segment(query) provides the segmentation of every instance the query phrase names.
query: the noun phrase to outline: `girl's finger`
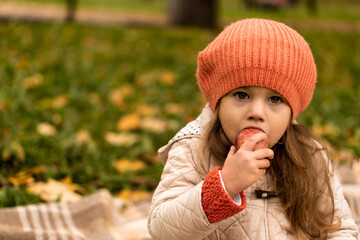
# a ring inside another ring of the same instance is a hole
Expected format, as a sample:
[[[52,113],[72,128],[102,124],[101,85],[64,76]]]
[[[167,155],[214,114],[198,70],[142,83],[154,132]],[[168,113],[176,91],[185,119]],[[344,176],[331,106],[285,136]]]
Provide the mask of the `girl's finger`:
[[[256,134],[255,134],[246,140],[240,148],[243,150],[250,151],[252,151],[257,143],[258,143],[266,139],[267,137],[268,136],[264,133],[258,133]]]
[[[259,169],[260,176],[262,176],[266,174],[266,169],[262,168],[264,169]]]
[[[269,167],[270,167],[270,161],[267,159],[263,159],[261,160],[257,160],[257,167],[260,169],[265,169]]]
[[[259,159],[273,159],[274,155],[274,154],[273,150],[269,149],[260,149],[253,152],[253,154],[254,158]]]
[[[237,149],[233,146],[231,146],[229,151],[227,155],[227,158],[232,157],[234,154],[235,156],[236,150]]]

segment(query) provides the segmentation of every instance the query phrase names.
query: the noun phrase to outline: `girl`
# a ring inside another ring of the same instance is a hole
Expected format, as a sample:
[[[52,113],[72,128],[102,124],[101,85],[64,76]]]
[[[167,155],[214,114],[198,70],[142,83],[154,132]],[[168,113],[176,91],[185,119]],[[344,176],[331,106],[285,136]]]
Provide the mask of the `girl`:
[[[199,117],[184,128],[165,146],[159,150],[160,157],[165,164],[161,180],[154,194],[148,222],[148,229],[154,239],[252,239],[356,239],[358,231],[342,192],[339,181],[331,172],[325,149],[316,141],[309,130],[295,121],[296,117],[307,107],[311,100],[316,82],[316,68],[311,51],[307,43],[296,31],[281,23],[272,20],[254,19],[246,19],[233,23],[225,29],[198,55],[197,82],[208,103]],[[237,135],[245,129],[255,129],[261,132],[247,139],[239,149],[235,149]],[[267,138],[269,142],[269,148],[258,149],[253,147]]]

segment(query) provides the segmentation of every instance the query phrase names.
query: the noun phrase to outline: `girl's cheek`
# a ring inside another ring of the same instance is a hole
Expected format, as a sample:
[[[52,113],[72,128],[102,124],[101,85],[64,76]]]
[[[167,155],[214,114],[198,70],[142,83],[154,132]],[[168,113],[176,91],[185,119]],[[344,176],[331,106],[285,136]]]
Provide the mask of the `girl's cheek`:
[[[276,144],[281,142],[282,141],[282,137],[283,135],[279,136],[273,136],[271,137],[270,135],[269,140],[269,148],[271,148],[276,145]]]

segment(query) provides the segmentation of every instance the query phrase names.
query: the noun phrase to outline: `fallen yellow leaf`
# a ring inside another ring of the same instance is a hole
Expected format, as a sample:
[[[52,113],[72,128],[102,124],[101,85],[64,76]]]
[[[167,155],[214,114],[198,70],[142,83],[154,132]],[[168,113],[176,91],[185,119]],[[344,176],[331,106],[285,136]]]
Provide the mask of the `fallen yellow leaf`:
[[[151,73],[146,73],[137,77],[135,80],[136,84],[139,86],[147,86],[153,83],[154,73],[150,72]]]
[[[139,105],[138,105],[136,109],[136,113],[140,114],[138,115],[147,116],[151,116],[155,115],[159,113],[159,108],[155,106],[151,106],[143,104]]]
[[[59,109],[64,107],[68,102],[68,96],[63,94],[53,98],[44,98],[38,101],[37,101],[36,105],[38,109]]]
[[[339,127],[336,126],[329,123],[328,123],[324,125],[316,125],[312,127],[313,132],[317,135],[320,136],[334,136],[336,137],[340,132],[340,131]]]
[[[116,169],[120,172],[135,172],[139,170],[140,170],[145,167],[145,166],[144,162],[138,160],[134,161],[131,161],[125,158],[123,158],[121,159],[116,161],[115,164]]]
[[[122,95],[121,89],[115,89],[111,91],[109,95],[109,98],[112,103],[119,107],[121,107],[125,105],[123,94]]]
[[[44,78],[42,74],[37,73],[33,75],[24,79],[23,81],[23,85],[25,89],[34,88],[38,86],[43,83]]]
[[[139,128],[140,124],[140,117],[138,114],[134,113],[133,114],[129,114],[124,116],[120,119],[118,120],[117,124],[117,128],[119,131],[123,131],[136,129]]]
[[[352,150],[344,149],[342,149],[338,151],[332,151],[333,159],[334,161],[341,162],[349,162],[353,160],[354,158],[354,154]]]
[[[91,139],[90,133],[86,130],[81,130],[76,133],[75,141],[77,146],[78,145],[79,146],[84,144],[85,143],[89,142]]]
[[[36,166],[28,170],[29,173],[34,174],[38,174],[47,170],[47,166],[43,165],[38,165],[40,166]]]
[[[8,146],[3,149],[2,154],[2,159],[6,161],[7,160],[8,160],[12,157],[14,157],[23,162],[25,161],[26,156],[25,152],[23,148],[18,142],[14,141],[12,141]]]
[[[162,74],[161,72],[159,79],[160,83],[161,83],[165,85],[173,85],[175,83],[176,79],[176,77],[174,73],[170,72],[163,72]]]
[[[57,109],[64,107],[67,103],[68,101],[68,97],[65,95],[62,95],[58,96],[52,99],[52,103],[51,104],[52,108]]]
[[[145,191],[134,190],[124,189],[116,196],[119,198],[120,198],[126,202],[132,201],[136,201],[150,197],[150,193]]]
[[[5,101],[0,100],[0,111],[2,111],[6,108],[6,104]]]
[[[73,183],[72,182],[72,178],[71,176],[67,176],[67,177],[61,180],[61,182],[67,185],[69,189],[74,191],[83,189],[78,185]]]
[[[124,97],[128,96],[134,93],[134,87],[132,85],[128,84],[124,84],[120,89],[120,90]]]
[[[130,84],[126,84],[121,87],[116,89],[113,89],[109,94],[109,98],[112,103],[119,107],[123,107],[125,104],[125,103],[124,99],[128,96],[134,93],[134,89]]]
[[[347,144],[351,147],[356,147],[360,145],[360,138],[352,137],[350,137],[346,139]]]
[[[14,177],[9,177],[8,180],[10,183],[16,186],[24,185],[28,185],[34,182],[34,178],[33,178],[31,173],[27,171],[21,171],[17,173],[16,174]]]
[[[52,136],[56,134],[56,128],[52,125],[48,123],[44,122],[45,123],[39,123],[37,126],[37,132],[42,135],[47,136]]]
[[[166,113],[176,115],[183,114],[184,110],[182,106],[179,104],[173,103],[169,103],[167,104],[166,104],[164,108],[165,112],[168,112]]]
[[[36,194],[40,196],[43,200],[51,202],[60,199],[61,204],[62,203],[71,203],[80,200],[82,196],[74,191],[79,188],[79,186],[70,182],[69,183],[69,179],[65,179],[64,181],[57,181],[53,179],[49,179],[48,182],[37,182],[30,185],[27,189],[30,193]]]
[[[18,186],[21,185],[29,185],[35,182],[34,181],[33,175],[39,174],[39,173],[44,171],[48,168],[46,166],[42,165],[31,168],[25,171],[21,171],[15,174],[15,176],[7,178],[11,184]]]
[[[105,135],[105,140],[108,144],[116,146],[122,146],[129,147],[138,141],[138,135],[124,132],[125,133],[106,132]]]
[[[157,133],[161,133],[165,131],[166,131],[167,127],[167,122],[164,120],[153,118],[148,117],[141,120],[141,128],[145,130],[152,131]]]

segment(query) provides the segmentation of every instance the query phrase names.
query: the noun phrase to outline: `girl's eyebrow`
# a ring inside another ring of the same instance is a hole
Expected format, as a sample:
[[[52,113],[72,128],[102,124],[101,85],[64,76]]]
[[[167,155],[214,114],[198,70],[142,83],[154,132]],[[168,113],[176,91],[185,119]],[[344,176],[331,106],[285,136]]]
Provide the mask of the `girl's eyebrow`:
[[[240,88],[233,89],[233,90],[228,93],[231,94],[241,91],[246,91],[245,87],[238,87]]]

